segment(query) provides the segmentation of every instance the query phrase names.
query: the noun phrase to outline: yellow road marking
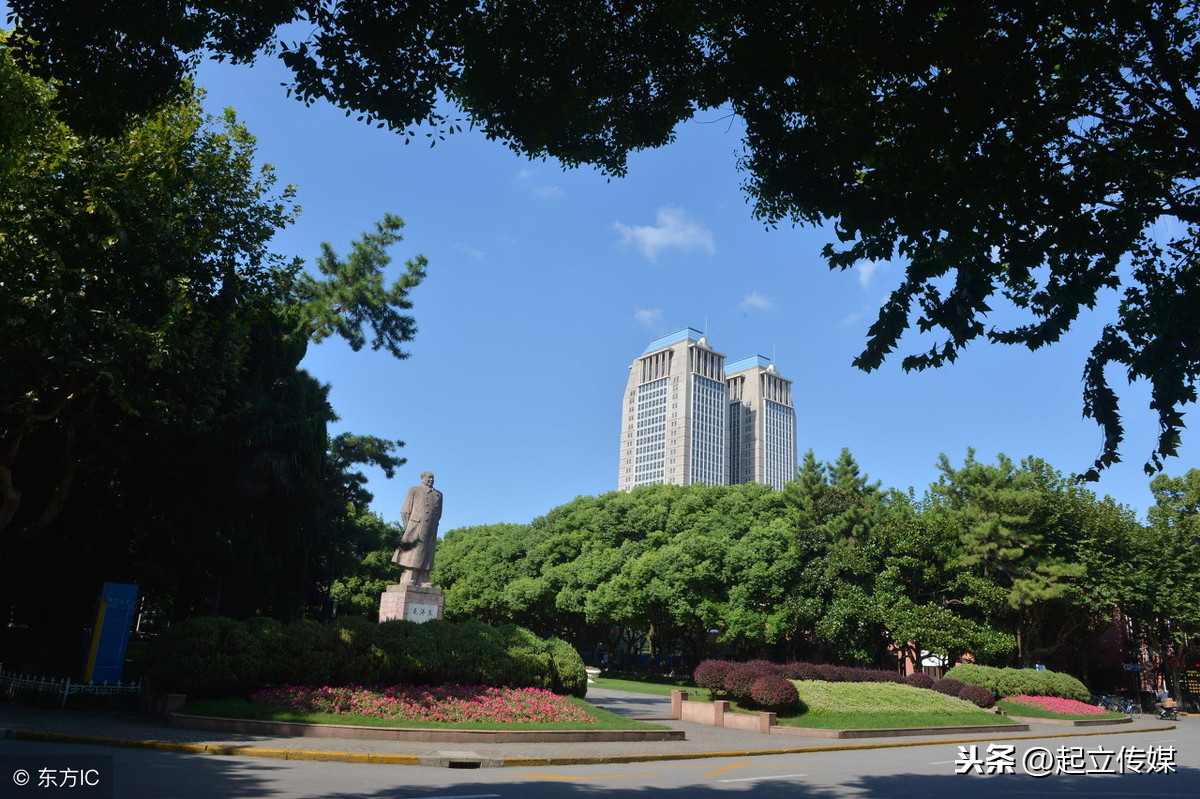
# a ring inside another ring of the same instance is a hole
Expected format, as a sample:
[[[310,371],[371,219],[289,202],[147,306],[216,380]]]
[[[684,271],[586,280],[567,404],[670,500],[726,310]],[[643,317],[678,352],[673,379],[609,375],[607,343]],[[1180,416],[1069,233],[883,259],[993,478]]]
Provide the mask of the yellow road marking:
[[[750,762],[748,758],[744,760],[740,760],[718,769],[707,773],[705,776],[712,777],[739,766],[745,763]]]
[[[618,774],[587,776],[560,775],[554,774],[527,774],[505,775],[505,778],[511,777],[541,779],[562,780],[587,780],[642,776],[652,776],[661,775],[661,772],[645,772],[647,773]]]

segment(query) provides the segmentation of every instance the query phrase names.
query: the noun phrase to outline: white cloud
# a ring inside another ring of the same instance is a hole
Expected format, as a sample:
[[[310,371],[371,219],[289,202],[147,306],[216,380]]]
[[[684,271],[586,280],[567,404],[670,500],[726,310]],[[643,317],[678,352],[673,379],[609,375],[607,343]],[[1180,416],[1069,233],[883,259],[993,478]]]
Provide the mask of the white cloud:
[[[477,260],[482,261],[486,260],[484,252],[465,243],[461,242],[457,242],[455,246],[457,250],[466,254]]]
[[[887,265],[885,263],[870,261],[866,261],[856,264],[855,268],[860,285],[864,288],[868,287],[876,271]]]
[[[551,184],[539,183],[530,183],[535,173],[531,170],[527,168],[522,168],[518,173],[517,177],[519,182],[527,184],[530,192],[536,196],[546,199],[555,199],[563,195],[563,190],[559,187]]]
[[[634,313],[634,318],[636,322],[644,327],[651,329],[655,329],[664,325],[664,315],[662,309],[637,309]]]
[[[739,310],[744,311],[758,310],[761,311],[770,311],[775,309],[775,303],[773,299],[756,291],[747,295],[739,305]]]
[[[690,218],[682,208],[667,206],[657,210],[656,226],[631,226],[618,222],[614,222],[614,228],[621,233],[621,245],[633,244],[648,259],[655,260],[660,251],[671,248],[687,251],[700,250],[711,254],[715,251],[715,247],[712,233]]]
[[[841,320],[841,326],[848,327],[856,324],[867,316],[870,309],[866,306],[862,306],[859,310],[850,313]]]

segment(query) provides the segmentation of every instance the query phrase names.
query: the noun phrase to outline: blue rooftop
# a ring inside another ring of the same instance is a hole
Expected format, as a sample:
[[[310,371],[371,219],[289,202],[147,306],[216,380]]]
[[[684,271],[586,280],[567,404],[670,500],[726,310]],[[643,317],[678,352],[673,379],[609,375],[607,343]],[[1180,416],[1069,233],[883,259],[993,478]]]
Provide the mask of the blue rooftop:
[[[688,327],[657,339],[651,341],[643,353],[644,355],[669,346],[675,343],[686,340],[698,341],[705,336],[701,331]]]
[[[756,367],[769,368],[772,364],[771,360],[761,355],[753,355],[739,360],[726,363],[725,368],[726,375],[742,371]]]

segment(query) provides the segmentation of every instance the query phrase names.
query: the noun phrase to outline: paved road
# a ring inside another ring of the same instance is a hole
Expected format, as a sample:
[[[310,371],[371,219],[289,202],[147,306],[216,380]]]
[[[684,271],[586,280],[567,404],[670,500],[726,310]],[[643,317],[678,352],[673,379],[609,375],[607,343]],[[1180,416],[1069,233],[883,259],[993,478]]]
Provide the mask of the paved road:
[[[621,796],[714,797],[753,791],[756,797],[856,798],[927,797],[970,790],[972,799],[1062,795],[1084,797],[1200,797],[1200,718],[1183,718],[1174,728],[1144,720],[1116,731],[1079,735],[1079,729],[1039,727],[1027,739],[1003,741],[980,736],[937,742],[918,737],[872,742],[848,742],[854,749],[835,749],[843,742],[785,738],[672,722],[687,731],[689,741],[634,744],[496,744],[477,747],[483,755],[501,758],[544,756],[549,765],[463,770],[443,768],[205,755],[114,746],[0,739],[0,797],[42,799],[53,792],[14,786],[11,775],[20,767],[63,770],[74,756],[93,758],[115,787],[110,794],[77,788],[62,794],[80,799],[204,799],[211,797],[253,797],[359,799],[524,799]],[[215,741],[288,749],[326,750],[332,758],[360,752],[444,751],[454,745],[313,739],[280,739],[174,730],[128,714],[69,713],[0,706],[0,729],[40,729],[132,740]],[[1078,759],[1084,772],[1096,770],[1100,755],[1124,751],[1141,758],[1173,756],[1176,774],[1057,774],[1038,779],[1024,773],[1025,753],[1036,746],[1069,767]],[[663,716],[667,698],[593,689],[589,699],[618,713],[633,716]],[[1003,748],[1010,747],[1014,774],[956,775],[973,753],[983,772],[986,763],[1002,764]],[[764,750],[808,746],[814,751],[767,755]],[[603,762],[615,756],[638,762]]]
[[[731,797],[751,792],[757,797],[803,797],[807,799],[885,799],[950,796],[969,790],[972,799],[1009,799],[1038,796],[1179,798],[1200,796],[1200,720],[1172,732],[1014,742],[1016,773],[1009,775],[955,775],[963,757],[959,745],[943,744],[905,748],[622,764],[491,769],[467,771],[424,767],[406,767],[210,756],[62,744],[50,747],[22,741],[0,741],[0,755],[26,755],[43,761],[50,767],[74,754],[112,759],[103,761],[113,771],[114,799],[208,799],[212,797],[250,797],[354,799],[535,799],[555,797]],[[1060,746],[1079,747],[1082,756],[1104,751],[1174,749],[1178,770],[1175,774],[1055,775],[1037,779],[1022,772],[1024,753],[1034,745],[1055,753]],[[984,760],[986,743],[975,751]],[[69,795],[93,799],[82,791]],[[38,792],[11,795],[37,797]]]
[[[667,718],[670,713],[670,697],[626,691],[600,688],[589,686],[586,699],[593,704],[620,715],[635,718]]]

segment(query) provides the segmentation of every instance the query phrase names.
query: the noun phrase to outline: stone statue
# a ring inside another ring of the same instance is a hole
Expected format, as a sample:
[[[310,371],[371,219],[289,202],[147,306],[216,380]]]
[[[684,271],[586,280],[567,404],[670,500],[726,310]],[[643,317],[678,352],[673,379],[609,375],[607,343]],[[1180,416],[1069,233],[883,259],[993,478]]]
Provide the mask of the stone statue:
[[[407,493],[401,512],[404,534],[402,539],[404,543],[416,542],[415,546],[408,550],[396,549],[391,561],[403,567],[399,584],[430,585],[429,576],[433,567],[438,525],[442,510],[442,493],[433,488],[434,476],[432,472],[426,471],[421,474],[422,485],[411,487]]]

